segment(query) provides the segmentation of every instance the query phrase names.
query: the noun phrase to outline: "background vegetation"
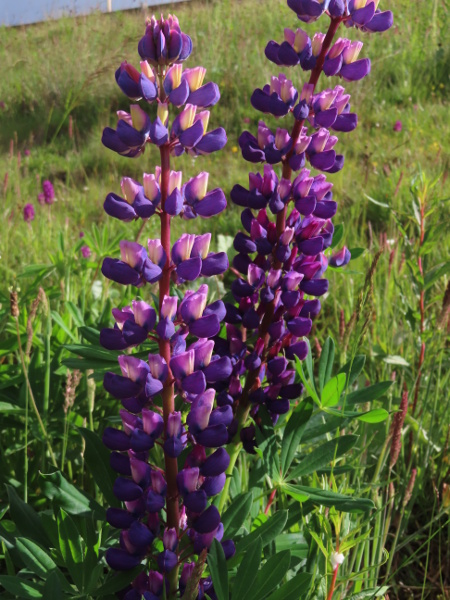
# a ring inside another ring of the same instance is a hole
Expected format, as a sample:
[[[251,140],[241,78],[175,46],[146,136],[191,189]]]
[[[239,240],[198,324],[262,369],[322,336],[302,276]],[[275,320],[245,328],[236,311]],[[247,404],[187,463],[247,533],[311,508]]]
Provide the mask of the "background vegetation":
[[[127,12],[47,22],[24,28],[0,29],[0,133],[0,431],[1,481],[0,526],[4,559],[2,598],[50,597],[44,586],[70,586],[75,597],[108,597],[104,566],[94,567],[116,534],[101,523],[111,495],[107,458],[93,433],[117,421],[118,403],[105,396],[100,383],[104,371],[115,367],[115,356],[98,349],[98,330],[110,322],[111,307],[131,300],[133,292],[112,287],[98,274],[103,257],[117,254],[118,240],[137,238],[140,224],[113,223],[101,209],[106,193],[119,190],[120,177],[152,172],[156,155],[146,151],[144,159],[130,160],[116,156],[100,144],[102,128],[115,122],[114,111],[127,108],[127,102],[114,82],[114,70],[123,59],[137,64],[136,44],[143,32],[143,13]],[[378,423],[358,423],[358,443],[326,485],[373,500],[372,520],[325,507],[288,519],[299,559],[313,564],[312,547],[319,557],[332,550],[328,520],[348,533],[348,558],[339,573],[338,592],[347,597],[370,588],[374,596],[385,577],[391,598],[448,598],[450,582],[449,379],[449,234],[448,169],[449,14],[444,0],[385,0],[382,6],[394,10],[395,26],[382,36],[364,36],[363,54],[372,59],[372,73],[363,84],[347,84],[360,122],[356,131],[339,140],[347,161],[344,170],[333,177],[338,204],[336,241],[353,249],[354,259],[343,272],[330,272],[331,286],[312,338],[315,368],[328,335],[337,342],[334,373],[361,354],[367,355],[350,392],[386,380],[394,383],[362,398],[391,412],[398,410],[402,393],[407,392],[409,406],[402,429],[400,457],[392,468],[391,419]],[[210,186],[221,186],[227,195],[235,183],[246,184],[249,167],[238,153],[238,136],[245,127],[255,131],[259,116],[248,103],[252,90],[265,83],[273,69],[262,52],[269,39],[281,40],[284,25],[299,26],[284,0],[195,0],[174,8],[184,30],[192,36],[195,48],[189,63],[205,65],[208,78],[218,83],[223,97],[211,114],[211,127],[224,125],[230,139],[224,151],[197,163],[190,158],[182,160],[185,180],[200,170],[211,171]],[[254,491],[252,509],[244,528],[254,527],[259,514],[290,506],[293,497],[280,493],[271,507],[266,501],[275,483],[245,479],[247,459],[243,458],[236,472],[236,490],[267,490],[261,495]],[[231,252],[232,237],[239,226],[239,212],[231,203],[224,215],[210,222],[189,222],[191,231],[213,230],[214,244]],[[80,555],[76,559],[61,548],[61,530],[74,525],[80,533]],[[29,542],[54,548],[51,565],[41,572],[29,558],[38,552]],[[40,206],[36,199],[44,179],[54,182],[57,201],[51,206]],[[328,439],[330,428],[302,441],[302,453]],[[30,224],[23,222],[23,206],[31,201],[37,214]],[[18,292],[18,315],[10,316],[10,290]],[[310,478],[314,488],[324,486],[324,470]],[[327,579],[315,591],[316,597],[326,597]],[[407,490],[414,468],[418,471],[413,489]],[[12,581],[20,568],[20,588],[14,589]],[[88,244],[92,254],[86,260],[80,252]],[[49,584],[39,575],[56,572]],[[35,532],[47,527],[47,541]],[[357,40],[360,34],[350,29],[347,36]],[[396,121],[402,121],[401,131],[393,131]],[[306,526],[296,530],[295,517]],[[151,221],[145,234],[153,234]]]

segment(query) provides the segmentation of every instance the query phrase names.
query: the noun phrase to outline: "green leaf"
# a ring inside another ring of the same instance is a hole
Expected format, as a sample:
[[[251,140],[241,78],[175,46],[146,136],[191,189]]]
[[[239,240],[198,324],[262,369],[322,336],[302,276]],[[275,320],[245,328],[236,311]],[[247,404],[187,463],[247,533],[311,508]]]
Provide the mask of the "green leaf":
[[[352,248],[349,250],[351,255],[351,260],[355,260],[359,258],[365,251],[367,249],[359,247],[354,247],[356,248]]]
[[[70,301],[66,301],[65,303],[65,307],[72,317],[77,327],[80,327],[84,325],[84,319],[82,314],[80,308]]]
[[[322,406],[326,407],[330,406],[334,406],[338,404],[340,397],[345,387],[346,381],[346,377],[345,373],[340,373],[328,381],[323,389],[321,396],[321,400]]]
[[[9,592],[22,600],[35,599],[39,599],[44,597],[41,591],[43,586],[21,579],[17,576],[0,575],[0,584]]]
[[[28,538],[20,537],[16,539],[16,548],[19,553],[21,558],[27,567],[34,573],[43,579],[46,580],[50,573],[55,573],[61,583],[67,591],[72,591],[72,588],[65,578],[63,574],[59,569],[53,559],[49,556],[49,552]]]
[[[256,428],[257,452],[262,460],[268,475],[272,479],[278,475],[280,470],[277,437],[274,431],[273,423],[264,407],[258,413],[262,420],[261,427]]]
[[[305,339],[306,343],[308,347],[308,351],[307,355],[304,360],[304,364],[306,365],[306,368],[310,384],[315,391],[314,373],[312,355],[310,343],[308,339]]]
[[[286,426],[284,432],[281,453],[281,463],[282,477],[286,473],[289,468],[296,453],[304,431],[311,417],[313,409],[312,401],[308,400],[301,401],[298,406],[292,413]]]
[[[296,371],[305,387],[308,393],[314,401],[314,402],[320,406],[320,401],[318,396],[315,390],[314,383],[311,383],[306,377],[304,372],[302,363],[299,358],[295,354],[295,365]]]
[[[269,596],[268,600],[299,600],[308,594],[313,576],[312,574],[303,572],[298,574]]]
[[[362,414],[357,417],[360,421],[368,423],[378,423],[386,420],[389,416],[388,410],[383,409],[374,409]]]
[[[295,497],[294,494],[305,497],[314,504],[316,504],[330,507],[335,506],[337,510],[345,512],[364,512],[373,509],[375,505],[372,500],[364,498],[355,498],[351,496],[341,494],[328,490],[300,485],[285,484],[283,487],[290,496]]]
[[[76,527],[74,522],[68,514],[62,508],[57,518],[59,539],[59,547],[66,566],[74,582],[77,586],[79,591],[83,591],[83,570],[79,567],[83,562],[84,554],[83,550],[82,539]]]
[[[365,412],[353,411],[345,411],[338,409],[329,408],[326,409],[327,413],[346,420],[357,419],[364,422],[372,423],[376,423],[384,421],[390,414],[384,409],[376,409]]]
[[[92,358],[96,360],[102,360],[106,362],[110,362],[115,365],[118,359],[119,353],[114,351],[110,351],[103,348],[90,345],[76,344],[69,344],[62,346],[67,350],[72,353],[82,357],[88,359]]]
[[[229,600],[228,581],[228,574],[225,556],[222,546],[218,540],[214,539],[212,544],[208,552],[207,561],[211,574],[215,592],[219,600]]]
[[[303,534],[299,533],[283,533],[275,539],[275,543],[277,552],[280,552],[284,550],[290,550],[292,556],[300,558],[307,558],[308,552],[308,545],[305,540]]]
[[[22,408],[9,403],[0,401],[0,414],[19,414],[24,412],[24,409]]]
[[[90,359],[82,358],[69,358],[61,360],[61,364],[71,369],[76,369],[82,371],[91,370],[102,371],[100,372],[108,371],[119,372],[120,368],[118,364],[119,363],[115,364],[110,361],[107,361],[99,359],[89,358]]]
[[[327,413],[323,413],[316,415],[311,420],[308,427],[302,437],[302,442],[305,443],[313,439],[318,438],[331,431],[335,432],[336,430],[342,428],[346,422],[340,413],[339,417],[332,416],[328,414],[333,409],[327,409]]]
[[[225,539],[229,538],[233,538],[249,515],[251,508],[253,499],[252,498],[252,492],[247,492],[249,493],[242,494],[233,499],[230,505],[222,516],[222,521],[224,528],[224,533]]]
[[[335,345],[334,340],[330,337],[328,337],[325,342],[323,346],[319,362],[318,371],[319,388],[321,395],[325,385],[331,377],[335,352]]]
[[[359,436],[353,435],[345,435],[329,441],[316,448],[304,458],[294,470],[289,473],[289,479],[295,479],[313,473],[322,468],[329,466],[330,462],[340,457],[351,449],[357,442]]]
[[[364,367],[366,359],[365,355],[356,355],[353,359],[347,362],[339,371],[339,373],[345,373],[347,376],[347,385],[349,389],[356,380],[359,375],[362,371]]]
[[[113,573],[101,587],[96,589],[92,595],[95,599],[107,596],[111,597],[117,592],[124,589],[129,584],[143,571],[144,567],[145,566],[141,565],[132,570],[115,573]]]
[[[37,513],[33,510],[31,506],[21,500],[14,489],[11,485],[6,485],[8,495],[11,517],[15,524],[20,535],[31,539],[43,545],[44,547],[48,545],[50,541],[46,532]]]
[[[263,566],[258,573],[254,586],[247,591],[246,600],[259,600],[276,588],[281,582],[289,569],[291,560],[291,555],[289,550],[285,550],[272,556]]]
[[[272,516],[264,523],[253,531],[238,543],[236,547],[236,554],[241,553],[254,543],[259,536],[264,547],[277,537],[283,530],[287,520],[288,514],[288,510],[283,510],[276,513]]]
[[[106,517],[105,509],[98,504],[95,500],[85,495],[74,486],[68,482],[58,470],[57,472],[46,474],[39,474],[43,481],[43,491],[45,496],[50,499],[55,501],[58,506],[67,512],[72,515],[90,515],[94,509],[99,517],[103,521]]]
[[[393,385],[393,381],[383,381],[367,387],[362,388],[354,392],[347,394],[345,401],[345,405],[352,405],[356,404],[369,402],[379,398],[386,393],[388,389]]]
[[[426,273],[424,279],[424,285],[426,291],[428,289],[442,277],[450,273],[450,261],[443,264],[436,266]]]
[[[60,315],[57,311],[51,311],[51,315],[52,319],[68,336],[72,341],[76,342],[78,341],[68,326]]]
[[[57,573],[54,571],[49,573],[46,579],[43,590],[43,599],[60,599],[66,597],[63,591],[61,584],[60,578]]]
[[[83,437],[86,443],[84,457],[95,482],[103,494],[109,506],[117,506],[118,502],[113,492],[113,485],[116,478],[116,475],[110,466],[110,451],[105,447],[100,438],[96,433],[86,428],[78,428],[78,430]]]
[[[331,248],[333,248],[337,247],[343,238],[344,232],[344,225],[342,224],[337,224],[334,230]]]
[[[87,326],[83,326],[78,329],[81,336],[88,342],[93,345],[100,347],[100,332],[96,329]]]
[[[245,598],[248,591],[252,588],[257,576],[262,556],[262,542],[259,536],[245,553],[236,575],[232,592],[232,600],[240,600]]]

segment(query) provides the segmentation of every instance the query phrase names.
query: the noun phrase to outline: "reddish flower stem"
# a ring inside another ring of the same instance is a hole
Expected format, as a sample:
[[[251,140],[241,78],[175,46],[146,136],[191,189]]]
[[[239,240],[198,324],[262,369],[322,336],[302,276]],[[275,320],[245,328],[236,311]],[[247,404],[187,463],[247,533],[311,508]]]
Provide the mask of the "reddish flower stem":
[[[271,493],[266,507],[264,513],[266,515],[267,515],[274,500],[276,495],[276,488],[274,488]]]
[[[332,600],[332,599],[334,592],[339,568],[339,564],[334,570],[332,579],[327,598],[327,600]]]
[[[412,411],[413,417],[415,414],[419,393],[422,375],[422,369],[425,357],[425,342],[422,340],[420,353],[417,368],[417,377],[414,392]],[[426,198],[424,192],[424,197],[420,199],[420,229],[419,254],[424,242],[425,230],[425,218]],[[422,338],[425,330],[425,292],[424,285],[422,285],[419,302],[420,320],[420,332]],[[420,274],[423,282],[424,276],[422,258],[420,255],[418,258],[418,265]]]
[[[170,258],[171,254],[170,235],[170,215],[165,212],[165,202],[168,195],[170,168],[170,150],[166,144],[160,147],[161,163],[161,205],[162,211],[160,215],[161,221],[161,243],[167,256],[163,271],[163,275],[159,282],[159,308],[160,312],[164,297],[170,293]],[[176,479],[178,471],[177,460],[165,454],[165,469],[167,485],[167,500],[166,504],[167,516],[167,528],[175,528],[178,535],[179,529],[179,515],[178,492]],[[174,380],[169,366],[171,354],[169,340],[159,339],[159,353],[166,362],[169,369],[169,373],[162,391],[164,428],[166,437],[167,424],[169,415],[175,411],[174,396]]]

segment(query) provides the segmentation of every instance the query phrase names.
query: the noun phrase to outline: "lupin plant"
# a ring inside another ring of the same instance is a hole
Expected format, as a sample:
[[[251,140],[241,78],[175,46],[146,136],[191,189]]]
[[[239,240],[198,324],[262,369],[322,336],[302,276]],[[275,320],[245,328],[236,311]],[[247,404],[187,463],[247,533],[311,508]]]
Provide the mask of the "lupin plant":
[[[296,89],[292,80],[281,72],[261,89],[256,89],[251,96],[251,104],[257,110],[276,119],[290,117],[293,121],[290,129],[279,127],[272,129],[263,120],[259,121],[256,137],[247,130],[238,139],[243,158],[251,163],[264,164],[263,173],[249,173],[249,189],[236,184],[230,193],[232,201],[244,209],[240,217],[245,232],[238,232],[234,239],[235,257],[232,264],[236,277],[231,287],[235,302],[226,305],[226,341],[221,339],[220,351],[223,356],[232,356],[233,372],[228,388],[219,392],[218,401],[221,406],[232,405],[234,416],[234,437],[227,449],[231,458],[228,472],[230,476],[242,444],[248,452],[256,452],[255,428],[260,420],[257,414],[263,404],[274,423],[291,408],[291,401],[298,400],[304,386],[296,380],[294,360],[303,361],[310,350],[306,339],[321,308],[320,298],[328,291],[328,280],[323,277],[328,266],[344,267],[352,257],[346,246],[330,256],[334,230],[332,219],[337,210],[337,202],[332,199],[332,183],[326,176],[342,170],[345,156],[336,152],[338,138],[334,133],[349,133],[357,127],[357,115],[350,110],[350,96],[342,85],[316,90],[320,75],[335,76],[346,82],[360,81],[370,72],[370,58],[358,58],[364,43],[335,36],[342,25],[366,32],[383,32],[393,25],[393,12],[378,10],[378,0],[287,0],[288,5],[302,22],[311,23],[324,14],[330,19],[327,33],[316,33],[311,39],[302,28],[284,30],[284,42],[269,41],[265,49],[265,56],[278,67],[297,67],[310,74],[307,81]],[[225,487],[219,506],[225,506],[228,491]],[[278,164],[281,172],[277,175],[275,168]]]
[[[272,128],[260,120],[256,137],[246,130],[238,140],[244,160],[264,166],[263,173],[250,173],[248,190],[238,184],[231,190],[231,201],[243,208],[241,219],[244,231],[235,235],[234,279],[231,289],[235,302],[224,304],[221,300],[208,304],[208,285],[186,291],[182,300],[171,294],[170,283],[177,285],[224,273],[228,268],[227,254],[209,252],[211,235],[184,234],[172,244],[170,230],[172,218],[212,217],[226,209],[225,194],[219,189],[207,192],[208,174],[203,172],[183,184],[181,172],[171,170],[171,158],[186,152],[195,157],[222,149],[227,139],[222,127],[208,133],[209,108],[220,99],[217,84],[204,82],[205,68],[182,69],[193,45],[174,16],[158,20],[152,17],[138,46],[141,71],[124,62],[115,73],[118,85],[133,102],[129,113],[119,110],[117,129],[104,129],[103,145],[126,157],[139,157],[150,142],[159,148],[161,161],[152,174],[144,173],[142,184],[126,177],[121,181],[122,195],[108,194],[103,208],[111,216],[126,221],[160,217],[162,235],[144,247],[135,242],[121,241],[121,259],[105,258],[101,271],[107,278],[125,285],[159,284],[158,305],[135,299],[131,306],[113,310],[115,327],[101,332],[101,343],[108,349],[126,351],[151,339],[160,351],[144,360],[128,352],[118,358],[122,375],[107,373],[103,382],[107,391],[122,402],[122,429],[106,428],[103,441],[112,452],[111,465],[119,475],[113,488],[118,499],[125,503],[125,509],[109,508],[108,522],[121,530],[120,547],[107,550],[107,563],[115,570],[130,570],[146,560],[146,567],[123,596],[126,600],[182,597],[189,598],[217,598],[211,577],[202,577],[207,551],[220,540],[225,558],[234,555],[233,540],[222,541],[221,513],[227,502],[230,478],[241,447],[254,454],[262,405],[275,423],[303,393],[292,363],[304,360],[310,349],[306,339],[321,308],[320,298],[328,291],[325,269],[347,265],[351,257],[346,247],[330,256],[337,205],[332,196],[332,183],[326,177],[343,169],[344,156],[336,152],[338,132],[351,132],[357,125],[357,114],[350,112],[350,96],[341,85],[317,91],[320,74],[350,82],[363,79],[370,71],[370,59],[359,57],[363,43],[335,37],[341,25],[367,32],[386,31],[392,24],[392,12],[378,10],[378,0],[288,0],[288,5],[305,24],[325,14],[330,18],[327,34],[317,33],[311,38],[301,29],[286,29],[283,43],[268,42],[266,57],[280,67],[299,67],[310,72],[308,81],[299,87],[282,72],[251,96],[252,106],[270,117],[294,119],[291,128]],[[152,117],[136,102],[157,107]]]
[[[122,91],[133,101],[129,113],[119,110],[117,129],[105,128],[102,140],[105,146],[126,157],[138,157],[149,143],[159,147],[161,161],[152,174],[144,173],[142,183],[126,177],[121,180],[122,194],[109,193],[103,207],[110,216],[126,221],[160,217],[160,239],[149,239],[146,247],[131,241],[121,241],[120,259],[106,258],[101,266],[104,276],[115,282],[140,288],[147,283],[159,285],[158,305],[154,307],[143,300],[134,300],[132,306],[112,310],[116,326],[102,331],[100,341],[105,348],[125,351],[140,345],[149,338],[157,342],[159,351],[143,360],[129,353],[119,356],[121,375],[109,372],[104,377],[104,388],[122,403],[121,417],[124,429],[107,428],[102,438],[111,451],[111,465],[119,475],[114,486],[115,496],[125,503],[125,509],[111,508],[106,512],[109,523],[121,530],[120,547],[107,550],[106,561],[115,570],[129,570],[147,559],[149,568],[136,579],[124,597],[128,600],[173,597],[183,592],[196,564],[189,558],[208,549],[214,538],[221,540],[223,531],[219,512],[210,500],[223,489],[229,458],[223,446],[228,442],[228,428],[233,418],[231,406],[216,407],[214,386],[230,377],[232,369],[231,358],[217,355],[213,338],[218,334],[226,312],[222,300],[208,304],[208,286],[204,284],[186,292],[182,300],[170,293],[171,281],[177,285],[224,273],[229,268],[226,252],[209,252],[211,235],[184,234],[172,244],[171,220],[178,216],[188,221],[197,217],[210,218],[222,212],[226,206],[225,194],[218,188],[208,192],[208,173],[202,172],[182,184],[182,172],[172,170],[171,159],[186,152],[193,156],[208,154],[222,149],[227,140],[223,127],[208,132],[209,109],[220,99],[219,87],[214,83],[203,83],[206,71],[202,66],[183,70],[183,64],[192,52],[192,41],[180,28],[176,16],[169,15],[168,19],[151,17],[139,45],[140,71],[124,61],[116,72],[116,80]],[[198,577],[197,584],[204,594],[211,585],[211,579]],[[234,553],[233,541],[221,541],[226,556]],[[137,102],[156,108],[156,114],[151,116]],[[183,453],[183,468],[179,470],[178,464]],[[157,465],[162,451],[163,466]]]

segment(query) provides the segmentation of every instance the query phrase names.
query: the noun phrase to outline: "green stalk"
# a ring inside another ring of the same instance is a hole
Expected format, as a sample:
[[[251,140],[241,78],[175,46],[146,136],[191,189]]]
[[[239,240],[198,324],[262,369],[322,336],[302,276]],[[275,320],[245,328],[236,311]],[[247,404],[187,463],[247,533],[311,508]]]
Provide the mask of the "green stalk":
[[[58,468],[57,462],[53,451],[51,445],[48,434],[43,421],[39,412],[32,390],[28,375],[28,371],[26,365],[20,337],[20,330],[19,326],[18,317],[14,317],[16,325],[16,330],[18,342],[18,346],[20,359],[22,368],[26,382],[30,397],[32,405],[40,426],[43,435],[46,442],[51,459],[52,464],[57,468]]]

